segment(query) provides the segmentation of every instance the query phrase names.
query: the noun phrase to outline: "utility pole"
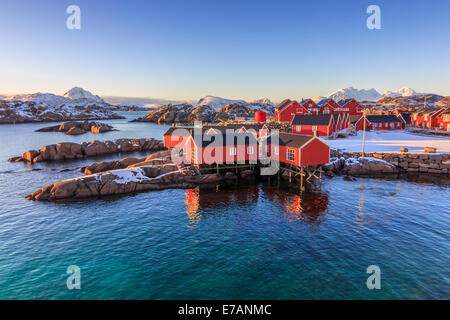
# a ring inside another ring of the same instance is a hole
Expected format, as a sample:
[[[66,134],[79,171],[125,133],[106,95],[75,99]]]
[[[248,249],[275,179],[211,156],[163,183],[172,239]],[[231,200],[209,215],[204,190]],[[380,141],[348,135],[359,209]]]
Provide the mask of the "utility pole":
[[[362,158],[364,158],[365,154],[365,141],[366,125],[366,110],[364,107],[363,114],[363,139],[362,154]]]

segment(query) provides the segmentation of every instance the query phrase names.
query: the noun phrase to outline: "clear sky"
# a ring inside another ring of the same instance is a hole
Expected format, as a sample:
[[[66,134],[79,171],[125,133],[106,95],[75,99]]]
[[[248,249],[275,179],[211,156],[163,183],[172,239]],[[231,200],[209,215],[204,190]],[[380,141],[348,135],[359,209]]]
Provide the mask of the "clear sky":
[[[420,92],[429,92],[450,95],[450,0],[331,1],[197,0],[162,1],[51,0],[0,0],[0,93],[16,93],[49,92],[61,94],[74,86],[79,86],[100,95],[162,98],[171,99],[197,99],[206,95],[212,95],[250,100],[265,97],[278,101],[286,97],[295,98],[325,95],[340,88],[351,86],[368,89],[373,87],[381,92],[408,86]],[[81,30],[66,29],[66,7],[76,3],[81,9]],[[381,7],[381,30],[369,30],[366,26],[367,6],[375,4]]]

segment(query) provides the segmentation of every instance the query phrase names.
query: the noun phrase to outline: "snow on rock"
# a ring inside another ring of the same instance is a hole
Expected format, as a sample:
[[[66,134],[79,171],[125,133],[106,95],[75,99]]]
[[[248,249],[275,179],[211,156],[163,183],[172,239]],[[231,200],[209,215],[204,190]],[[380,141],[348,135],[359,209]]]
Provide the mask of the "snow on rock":
[[[211,96],[207,96],[202,98],[198,101],[198,102],[196,106],[209,106],[217,110],[226,106],[226,105],[233,104],[241,104],[243,105],[247,103],[243,100],[235,100],[227,99],[219,97]]]
[[[8,96],[3,100],[9,101],[13,101],[32,102],[36,104],[47,106],[56,106],[67,103],[71,102],[71,99],[53,94],[47,93],[35,93],[33,94],[27,94]]]
[[[88,91],[78,87],[74,87],[68,91],[64,94],[64,97],[69,99],[72,100],[80,100],[97,103],[102,104],[106,102],[98,96],[97,95],[93,95],[92,93]]]
[[[362,89],[357,89],[353,87],[347,87],[349,88],[344,88],[336,91],[329,95],[328,94],[328,98],[331,98],[337,101],[344,99],[348,99],[352,98],[358,101],[375,101],[381,98],[382,96],[377,90],[373,89],[374,88],[368,90]]]
[[[416,93],[413,89],[404,86],[398,90],[392,91],[388,91],[384,92],[383,97],[389,97],[393,98],[402,96],[405,97],[411,97],[417,95],[419,95],[419,93]]]
[[[60,96],[49,93],[40,93],[17,95],[9,96],[0,101],[0,123],[46,122],[51,121],[82,120],[86,119],[91,120],[97,119],[100,120],[122,118],[113,112],[117,108],[104,102],[102,99],[81,88],[75,87],[67,92],[64,96]]]

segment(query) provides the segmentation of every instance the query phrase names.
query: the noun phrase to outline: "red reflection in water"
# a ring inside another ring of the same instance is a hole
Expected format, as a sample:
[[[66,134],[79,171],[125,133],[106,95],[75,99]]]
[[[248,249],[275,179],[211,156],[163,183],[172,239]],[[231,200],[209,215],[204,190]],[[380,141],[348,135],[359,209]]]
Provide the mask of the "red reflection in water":
[[[322,222],[321,217],[325,216],[328,205],[328,194],[320,192],[305,194],[301,195],[293,194],[278,188],[267,188],[261,189],[256,186],[252,186],[247,188],[217,190],[215,191],[208,190],[190,189],[186,190],[186,211],[191,226],[197,224],[200,220],[205,209],[222,209],[233,205],[234,203],[254,205],[258,202],[261,190],[263,191],[268,200],[280,208],[284,216],[289,222],[300,221],[317,225]]]

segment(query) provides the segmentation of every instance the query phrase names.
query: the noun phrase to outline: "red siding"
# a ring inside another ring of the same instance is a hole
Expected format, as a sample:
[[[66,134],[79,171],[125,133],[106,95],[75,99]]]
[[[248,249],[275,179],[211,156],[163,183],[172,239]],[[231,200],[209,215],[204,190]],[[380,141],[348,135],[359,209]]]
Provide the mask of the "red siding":
[[[309,166],[316,165],[325,164],[329,163],[330,159],[330,147],[319,139],[315,138],[303,146],[300,150],[301,151],[300,164],[302,166]]]
[[[290,104],[283,108],[281,108],[277,109],[276,114],[278,122],[288,122],[292,121],[292,120],[295,115],[300,115],[309,113],[307,109],[306,109],[296,101],[292,101]]]
[[[164,147],[169,148],[175,148],[173,147],[183,148],[185,143],[189,137],[187,136],[164,136],[163,139],[164,143]]]

